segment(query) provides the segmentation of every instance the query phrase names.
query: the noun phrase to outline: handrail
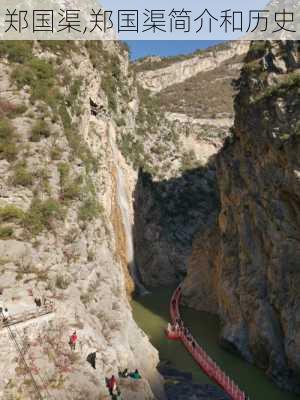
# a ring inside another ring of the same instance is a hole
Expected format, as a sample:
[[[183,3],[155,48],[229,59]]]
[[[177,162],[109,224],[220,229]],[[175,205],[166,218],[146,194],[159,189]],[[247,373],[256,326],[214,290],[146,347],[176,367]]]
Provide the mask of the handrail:
[[[20,323],[25,322],[32,319],[49,314],[55,311],[55,307],[54,303],[50,303],[52,304],[41,306],[40,308],[26,312],[23,313],[15,314],[9,317],[7,321],[1,321],[0,324],[0,329],[13,325]]]
[[[9,335],[10,340],[12,341],[15,346],[29,375],[31,379],[36,393],[39,400],[44,400],[44,397],[42,396],[40,388],[24,356],[22,349],[19,344],[11,327],[13,325],[24,322],[42,316],[55,312],[56,308],[54,303],[51,301],[50,303],[42,305],[37,309],[22,313],[12,315],[7,320],[0,323],[0,328],[7,328]],[[38,371],[37,373],[47,394],[48,399],[52,398],[52,395],[48,392],[47,385],[43,377],[42,377]],[[4,317],[3,311],[0,315],[2,314],[2,320]]]
[[[20,347],[10,326],[8,325],[6,325],[7,331],[8,329],[9,337],[10,339],[15,346],[19,354],[26,369],[30,376],[35,390],[39,400],[43,400],[43,398],[39,388],[35,379],[30,368],[29,367],[26,361],[23,353],[21,348]],[[2,315],[4,318],[4,316],[2,311]]]
[[[190,334],[188,339],[183,330],[179,328],[179,338],[186,348],[191,354],[195,360],[205,373],[219,385],[230,396],[232,400],[246,400],[246,395],[238,386],[232,379],[227,376],[217,364],[214,360],[212,360],[202,347],[198,344],[195,338]],[[176,325],[176,321],[181,318],[179,309],[179,305],[181,296],[181,285],[179,285],[174,292],[171,299],[170,306],[170,313],[172,322],[175,327]],[[194,346],[192,346],[192,342],[194,342]]]

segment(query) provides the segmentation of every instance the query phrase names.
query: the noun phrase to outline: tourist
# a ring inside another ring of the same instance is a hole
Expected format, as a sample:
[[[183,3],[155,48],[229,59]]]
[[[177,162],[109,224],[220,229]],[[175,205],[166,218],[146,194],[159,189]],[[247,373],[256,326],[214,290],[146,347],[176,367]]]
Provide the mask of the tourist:
[[[35,298],[34,301],[36,305],[38,308],[41,307],[42,303],[40,298]]]
[[[8,322],[9,318],[9,313],[7,308],[3,308],[5,309],[2,309],[3,322],[6,323]]]
[[[113,376],[109,379],[106,378],[106,385],[108,389],[111,396],[113,396],[114,393],[117,389],[117,382],[114,375],[111,375]]]
[[[138,380],[142,378],[138,370],[136,369],[134,372],[129,374],[129,376],[133,379]]]
[[[75,351],[76,345],[78,338],[76,332],[77,331],[74,331],[70,338],[69,344],[72,351]]]
[[[91,353],[87,356],[87,360],[94,369],[96,369],[96,351]]]
[[[127,378],[129,375],[127,367],[126,369],[122,370],[124,371],[119,372],[119,376],[123,378]]]
[[[167,330],[169,332],[173,332],[174,330],[174,326],[172,324],[168,323]]]

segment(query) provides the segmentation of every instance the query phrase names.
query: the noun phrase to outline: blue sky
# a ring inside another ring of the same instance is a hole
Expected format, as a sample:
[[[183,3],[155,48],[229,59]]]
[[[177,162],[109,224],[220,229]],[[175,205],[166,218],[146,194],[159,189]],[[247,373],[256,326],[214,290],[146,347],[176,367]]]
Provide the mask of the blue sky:
[[[147,56],[155,55],[162,56],[171,56],[183,54],[188,54],[193,52],[198,49],[205,48],[212,46],[216,44],[221,43],[221,41],[196,41],[192,40],[186,41],[171,41],[161,40],[147,41],[140,40],[136,41],[126,41],[131,50],[131,55],[132,59],[135,59]]]

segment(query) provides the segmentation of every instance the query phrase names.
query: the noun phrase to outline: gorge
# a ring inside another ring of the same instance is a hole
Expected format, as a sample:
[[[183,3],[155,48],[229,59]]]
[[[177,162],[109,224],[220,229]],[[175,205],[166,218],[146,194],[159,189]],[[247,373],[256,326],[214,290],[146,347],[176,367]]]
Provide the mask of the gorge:
[[[298,275],[300,243],[299,204],[299,42],[245,42],[227,43],[187,56],[163,59],[151,57],[131,64],[125,44],[113,41],[95,42],[13,42],[0,44],[0,232],[1,304],[7,306],[11,314],[31,311],[34,298],[41,295],[55,301],[56,313],[12,328],[25,349],[24,356],[36,374],[37,385],[44,397],[68,400],[110,399],[104,379],[124,368],[139,369],[143,378],[137,382],[121,378],[120,387],[124,399],[175,399],[174,387],[168,387],[157,369],[159,358],[176,363],[177,348],[163,339],[162,325],[167,322],[165,310],[169,289],[183,280],[184,304],[195,310],[183,310],[202,341],[214,336],[213,352],[223,351],[227,366],[233,363],[251,371],[261,393],[267,386],[275,399],[295,397],[265,384],[256,365],[281,389],[299,394],[299,294]],[[6,330],[0,330],[0,399],[19,400],[35,398],[35,390]],[[196,383],[207,383],[196,399],[217,399],[223,396],[194,370]],[[80,340],[75,353],[68,350],[68,337],[75,329]],[[97,351],[97,369],[93,370],[85,358],[93,351]],[[218,350],[218,333],[223,350]],[[146,296],[134,298],[134,291]],[[192,394],[177,398],[193,399]],[[207,324],[207,331],[199,329]]]

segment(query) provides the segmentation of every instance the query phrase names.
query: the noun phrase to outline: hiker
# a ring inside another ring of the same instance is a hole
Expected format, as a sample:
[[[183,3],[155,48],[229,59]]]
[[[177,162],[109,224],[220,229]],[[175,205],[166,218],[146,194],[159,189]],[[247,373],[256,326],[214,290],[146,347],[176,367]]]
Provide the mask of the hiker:
[[[178,321],[177,319],[174,326],[174,329],[177,333],[180,329],[180,326],[178,322]]]
[[[123,378],[127,378],[129,375],[127,367],[126,369],[122,370],[124,371],[119,372],[119,376]]]
[[[87,356],[86,360],[95,370],[96,368],[96,352],[91,352],[93,353],[89,353]]]
[[[188,328],[185,327],[184,330],[184,334],[187,338],[188,337],[190,333],[189,332]]]
[[[69,344],[71,349],[71,350],[75,351],[76,345],[78,338],[76,332],[77,331],[74,331],[70,338]]]
[[[191,334],[189,331],[188,334],[186,336],[187,340],[191,343],[193,339]]]
[[[7,308],[3,308],[5,309],[2,309],[3,322],[6,323],[8,322],[9,317],[9,313]]]
[[[40,298],[35,298],[34,301],[36,305],[38,308],[41,307],[42,303]]]
[[[110,379],[106,378],[106,385],[108,389],[111,396],[113,396],[114,393],[117,389],[117,382],[114,375],[112,375],[112,377]]]
[[[138,370],[136,369],[134,372],[129,374],[129,376],[133,379],[137,380],[142,378]]]
[[[96,368],[96,351],[91,353],[87,356],[87,360],[95,370]]]

